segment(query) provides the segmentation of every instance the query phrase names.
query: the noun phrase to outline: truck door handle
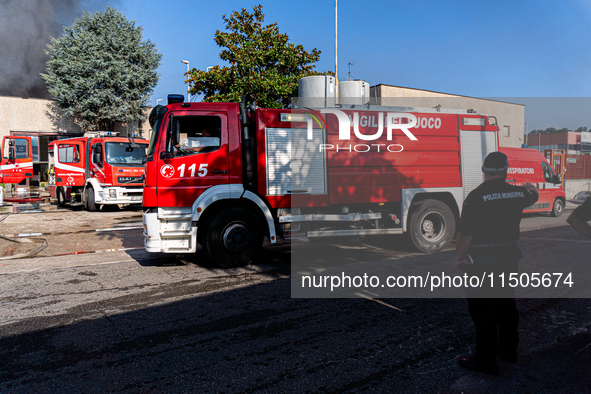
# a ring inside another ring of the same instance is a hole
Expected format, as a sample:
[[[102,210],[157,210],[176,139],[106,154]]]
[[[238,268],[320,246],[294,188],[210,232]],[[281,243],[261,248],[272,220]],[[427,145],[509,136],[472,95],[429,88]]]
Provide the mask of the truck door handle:
[[[214,174],[226,174],[227,172],[228,171],[217,169],[216,170],[212,170],[211,173]]]

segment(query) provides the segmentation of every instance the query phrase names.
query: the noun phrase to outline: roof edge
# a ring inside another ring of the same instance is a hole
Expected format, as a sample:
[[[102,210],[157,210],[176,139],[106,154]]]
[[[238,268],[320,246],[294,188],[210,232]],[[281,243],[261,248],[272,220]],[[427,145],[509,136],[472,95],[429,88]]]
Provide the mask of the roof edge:
[[[486,101],[496,102],[508,104],[517,105],[524,107],[524,104],[514,103],[505,101],[488,99],[470,96],[454,94],[452,93],[447,93],[441,92],[425,89],[421,89],[402,86],[387,84],[380,83],[369,87],[371,88],[379,86],[384,86],[398,88],[406,89],[425,92],[435,93],[445,95],[449,95],[454,97],[458,97],[474,99]]]

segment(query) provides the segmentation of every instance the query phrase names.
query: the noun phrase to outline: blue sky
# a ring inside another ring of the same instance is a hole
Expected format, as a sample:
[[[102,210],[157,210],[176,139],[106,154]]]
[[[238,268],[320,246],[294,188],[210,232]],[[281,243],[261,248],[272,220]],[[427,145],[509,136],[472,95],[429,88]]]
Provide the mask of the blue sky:
[[[550,1],[356,1],[338,0],[338,39],[339,79],[346,80],[349,62],[356,63],[351,67],[352,77],[366,80],[372,85],[381,83],[477,97],[590,97],[591,88],[591,2],[582,0]],[[220,51],[213,39],[215,31],[223,28],[222,15],[244,7],[250,10],[260,2],[228,1],[188,1],[120,0],[110,3],[144,28],[144,37],[153,41],[163,55],[159,82],[152,97],[152,104],[170,93],[186,93],[187,88],[183,74],[187,68],[180,60],[188,60],[191,66],[201,69],[221,63],[218,55]],[[316,71],[334,70],[334,1],[284,1],[262,2],[266,23],[278,22],[280,31],[289,34],[291,42],[304,45],[306,49],[318,48],[323,52]],[[591,126],[591,120],[573,120],[572,127]]]

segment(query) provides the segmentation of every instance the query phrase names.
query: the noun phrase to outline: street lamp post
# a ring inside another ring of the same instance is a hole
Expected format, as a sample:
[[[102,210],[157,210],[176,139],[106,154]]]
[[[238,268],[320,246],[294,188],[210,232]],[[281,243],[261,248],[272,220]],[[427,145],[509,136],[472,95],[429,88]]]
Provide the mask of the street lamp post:
[[[189,82],[188,85],[187,91],[188,95],[188,102],[191,102],[190,87]],[[187,72],[191,71],[190,70],[189,65],[189,61],[186,60],[182,60],[181,63],[183,63],[187,65]]]

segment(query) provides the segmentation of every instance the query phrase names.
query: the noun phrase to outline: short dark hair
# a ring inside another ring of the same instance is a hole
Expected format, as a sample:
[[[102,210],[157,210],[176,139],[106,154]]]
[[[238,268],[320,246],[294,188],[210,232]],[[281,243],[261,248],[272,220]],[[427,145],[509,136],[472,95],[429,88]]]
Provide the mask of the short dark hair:
[[[501,177],[505,179],[507,178],[507,169],[506,169],[502,171],[492,171],[485,169],[484,165],[482,168],[482,171],[485,175],[497,177]]]

